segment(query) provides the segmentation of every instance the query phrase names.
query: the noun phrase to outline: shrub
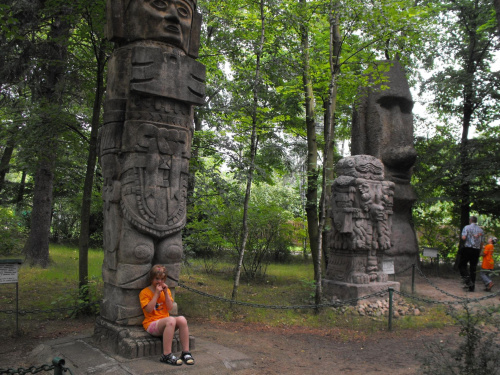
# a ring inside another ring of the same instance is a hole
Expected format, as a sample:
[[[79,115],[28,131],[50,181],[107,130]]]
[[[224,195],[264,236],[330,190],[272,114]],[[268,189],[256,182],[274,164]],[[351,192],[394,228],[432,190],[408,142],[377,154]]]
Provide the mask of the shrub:
[[[19,253],[22,249],[24,237],[23,222],[22,218],[18,217],[12,209],[5,207],[0,207],[0,255],[6,256]]]
[[[456,311],[450,310],[453,317],[460,326],[459,337],[461,339],[450,342],[428,345],[428,351],[422,359],[423,363],[421,370],[424,375],[438,374],[443,375],[491,375],[500,374],[500,346],[497,339],[498,331],[498,323],[495,319],[495,315],[487,311],[480,310],[476,312],[472,311],[469,305],[465,304],[463,311]]]

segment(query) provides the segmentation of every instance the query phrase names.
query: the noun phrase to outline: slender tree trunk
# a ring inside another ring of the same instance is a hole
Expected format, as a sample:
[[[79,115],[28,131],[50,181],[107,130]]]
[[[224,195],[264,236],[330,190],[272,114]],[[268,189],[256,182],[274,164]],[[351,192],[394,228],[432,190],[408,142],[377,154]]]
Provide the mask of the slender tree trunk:
[[[468,138],[472,117],[474,113],[474,101],[475,91],[473,85],[477,62],[474,57],[478,54],[470,53],[466,68],[468,78],[463,88],[463,101],[462,130],[459,159],[460,161],[460,224],[460,230],[469,223],[471,201],[470,180],[470,176],[471,170],[468,143]],[[471,31],[469,43],[469,51],[474,51],[476,44],[476,35]],[[455,259],[454,269],[457,269],[462,255],[459,250]],[[460,235],[459,244],[459,249],[462,249],[463,241]],[[476,28],[471,29],[476,31]]]
[[[337,84],[337,78],[340,71],[339,66],[339,61],[341,49],[341,39],[337,6],[337,2],[330,1],[330,54],[329,59],[331,79],[329,89],[328,97],[325,104],[324,128],[325,150],[325,162],[323,166],[324,174],[324,185],[325,197],[321,199],[320,205],[320,209],[323,210],[322,204],[329,204],[331,196],[331,188],[334,178],[334,161],[335,139],[335,130],[336,124],[335,115],[338,89]],[[327,236],[323,234],[323,230],[321,230],[322,236],[322,252],[325,260],[322,265],[327,266],[328,262],[327,246],[328,242]],[[325,216],[324,220],[324,230],[328,230],[332,226],[331,218]],[[324,207],[324,211],[326,216],[328,211],[328,207]]]
[[[91,125],[91,130],[85,182],[84,182],[80,225],[79,248],[79,283],[80,291],[84,300],[88,298],[87,291],[83,287],[88,284],[88,256],[90,229],[90,221],[93,185],[97,156],[97,143],[101,109],[102,105],[104,89],[104,74],[106,59],[105,49],[103,47],[104,41],[101,41],[97,59],[96,82],[96,86]]]
[[[470,101],[470,97],[466,93],[465,100],[463,122],[462,134],[460,146],[460,180],[461,178],[460,187],[460,233],[463,227],[469,224],[470,210],[470,184],[469,177],[470,173],[468,145],[468,135],[472,113],[472,107]],[[463,246],[463,241],[460,234],[459,240],[459,251],[458,251],[455,259],[454,268],[458,270],[458,265],[462,254],[461,250]]]
[[[314,267],[315,281],[320,277],[318,266],[319,256],[319,245],[318,198],[318,182],[319,174],[317,162],[318,152],[315,118],[314,101],[314,97],[310,72],[309,39],[308,26],[303,22],[300,27],[300,31],[302,54],[302,70],[303,86],[305,98],[306,126],[307,138],[307,177],[306,206],[305,206],[308,225],[309,240]],[[308,7],[306,0],[299,0],[304,10]]]
[[[22,172],[21,182],[20,182],[18,191],[17,196],[15,201],[16,207],[16,211],[19,212],[24,197],[24,193],[26,181],[27,172],[25,171]]]
[[[265,25],[264,4],[264,0],[260,0],[261,31],[259,45],[257,53],[253,94],[252,127],[250,157],[250,164],[248,169],[246,189],[244,201],[244,205],[242,225],[242,235],[238,261],[235,271],[232,295],[232,300],[236,300],[237,298],[239,284],[241,272],[248,235],[248,210],[251,194],[251,190],[253,178],[253,174],[255,169],[255,159],[258,147],[257,124],[258,121],[257,116],[260,73],[261,56],[262,56],[265,38]]]
[[[318,229],[319,238],[318,243],[318,257],[315,268],[316,282],[315,301],[316,305],[320,304],[322,300],[322,289],[321,285],[322,271],[322,265],[321,258],[323,253],[323,249],[326,249],[327,237],[323,236],[326,222],[327,224],[327,204],[330,200],[332,182],[334,173],[333,168],[334,134],[335,116],[337,93],[338,62],[340,51],[340,36],[338,14],[334,5],[333,1],[330,1],[330,68],[331,78],[327,103],[325,114],[324,135],[325,139],[324,149],[322,185],[322,192],[320,202],[320,215]]]

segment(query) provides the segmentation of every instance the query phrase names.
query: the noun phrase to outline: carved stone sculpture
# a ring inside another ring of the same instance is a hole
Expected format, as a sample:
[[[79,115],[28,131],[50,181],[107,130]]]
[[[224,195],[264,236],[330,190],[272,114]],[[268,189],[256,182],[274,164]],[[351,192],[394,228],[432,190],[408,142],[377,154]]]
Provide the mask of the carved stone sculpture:
[[[329,247],[329,260],[326,275],[327,280],[353,284],[385,283],[388,279],[387,274],[383,272],[382,263],[384,252],[391,248],[391,228],[393,201],[394,183],[384,180],[384,167],[381,161],[369,155],[358,155],[341,159],[337,165],[337,177],[333,183],[329,214],[332,219],[333,227],[330,232]]]
[[[360,102],[353,116],[351,147],[351,155],[371,155],[381,160],[384,165],[386,179],[395,183],[394,203],[392,225],[391,247],[386,250],[386,255],[394,258],[394,266],[396,272],[406,269],[418,260],[418,244],[412,221],[411,208],[416,199],[416,195],[410,183],[414,163],[417,155],[413,145],[413,118],[412,114],[413,102],[406,77],[400,63],[396,61],[382,61],[381,66],[389,67],[382,73],[386,79],[380,83],[363,89]],[[379,77],[371,76],[372,81]]]
[[[185,226],[188,171],[193,125],[193,105],[204,105],[205,66],[195,60],[198,54],[201,18],[196,9],[196,0],[107,0],[107,37],[116,44],[108,66],[108,78],[103,125],[100,136],[100,160],[104,181],[103,191],[104,211],[104,261],[103,265],[104,297],[100,316],[113,324],[129,326],[140,325],[144,317],[138,299],[139,291],[149,284],[148,273],[153,263],[167,266],[170,288],[177,285],[183,252],[181,230]]]

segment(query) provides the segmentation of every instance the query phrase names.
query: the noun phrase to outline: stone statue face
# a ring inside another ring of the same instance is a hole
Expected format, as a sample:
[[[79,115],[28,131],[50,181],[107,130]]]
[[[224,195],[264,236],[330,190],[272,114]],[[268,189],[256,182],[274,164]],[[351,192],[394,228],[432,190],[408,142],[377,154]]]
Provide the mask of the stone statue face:
[[[412,112],[413,102],[402,96],[387,95],[383,92],[375,96],[373,105],[376,110],[370,111],[367,122],[372,124],[373,128],[378,128],[376,132],[379,137],[378,149],[376,153],[383,162],[386,168],[386,178],[398,183],[408,184],[411,178],[412,170],[417,155],[413,145],[413,119]]]
[[[189,1],[179,0],[132,0],[127,12],[128,14],[129,38],[132,40],[147,39],[170,43],[181,48],[186,52],[188,51],[194,9]]]

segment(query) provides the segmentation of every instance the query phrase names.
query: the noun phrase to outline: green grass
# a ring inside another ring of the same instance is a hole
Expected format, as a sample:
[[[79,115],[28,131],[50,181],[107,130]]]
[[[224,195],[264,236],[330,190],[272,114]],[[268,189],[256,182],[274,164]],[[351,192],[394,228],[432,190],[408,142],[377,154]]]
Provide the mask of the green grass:
[[[378,318],[362,317],[351,309],[339,308],[324,308],[317,314],[314,309],[275,309],[250,307],[226,302],[192,292],[179,286],[176,290],[176,301],[179,307],[179,311],[189,319],[199,319],[207,321],[225,321],[249,323],[258,323],[273,327],[288,327],[292,326],[331,331],[347,330],[351,336],[359,332],[368,333],[387,329],[387,317]],[[35,309],[48,310],[75,306],[78,302],[78,248],[51,244],[50,251],[51,265],[46,269],[22,265],[19,272],[19,309],[30,311]],[[270,264],[266,276],[256,281],[249,282],[242,278],[238,291],[238,301],[275,306],[298,306],[314,304],[313,268],[311,262],[297,262],[289,264]],[[230,299],[233,287],[232,264],[219,262],[207,272],[202,260],[190,260],[182,269],[180,282],[199,291],[215,296]],[[415,330],[441,327],[451,323],[443,308],[430,306],[422,316],[410,316],[393,320],[393,330]],[[89,250],[89,281],[91,302],[102,299],[102,284],[101,270],[103,255],[102,250]],[[0,284],[0,311],[15,310],[15,284]],[[54,313],[26,314],[22,319],[61,319],[68,316],[68,312]]]
[[[182,313],[188,317],[206,320],[252,323],[259,323],[273,327],[299,326],[325,330],[345,329],[355,331],[373,332],[388,329],[387,317],[375,318],[359,316],[353,309],[325,308],[318,313],[313,309],[282,309],[258,308],[236,305],[231,307],[229,303],[202,296],[182,288],[177,288],[176,300]],[[314,288],[312,263],[298,263],[289,264],[273,264],[268,267],[266,279],[250,283],[242,281],[238,289],[238,301],[273,306],[314,305]],[[219,263],[216,271],[209,274],[203,272],[204,267],[201,261],[190,261],[189,267],[184,267],[181,280],[185,285],[208,294],[230,299],[233,287],[233,283],[230,264]],[[393,329],[412,329],[439,328],[451,323],[443,308],[438,306],[427,306],[426,313],[419,316],[408,316],[398,319],[393,319]]]
[[[78,256],[78,248],[57,245],[51,245],[49,252],[51,262],[49,268],[33,267],[23,263],[18,272],[19,310],[52,309],[56,307],[65,307],[74,306],[78,298]],[[91,249],[88,254],[89,264],[89,280],[90,294],[94,299],[102,297],[102,284],[101,269],[103,257],[102,250]],[[0,310],[10,310],[15,308],[15,284],[1,284],[0,289]]]

